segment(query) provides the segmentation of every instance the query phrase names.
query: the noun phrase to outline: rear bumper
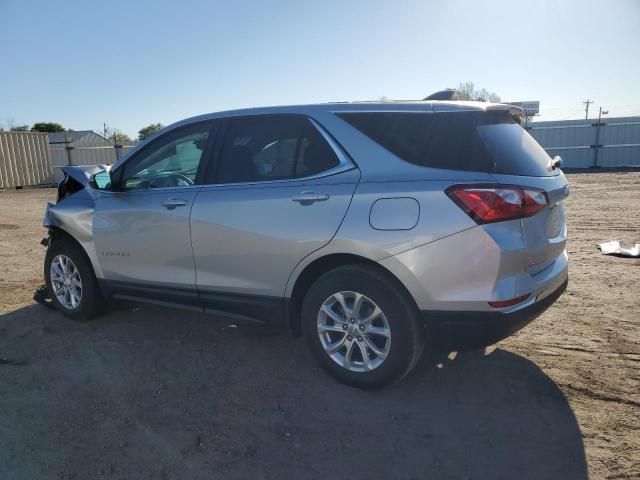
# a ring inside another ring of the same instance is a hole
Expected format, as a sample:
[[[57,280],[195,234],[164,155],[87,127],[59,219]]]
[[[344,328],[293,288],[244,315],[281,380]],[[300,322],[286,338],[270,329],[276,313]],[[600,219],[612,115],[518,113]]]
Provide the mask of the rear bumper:
[[[568,284],[568,276],[562,284],[542,299],[520,309],[511,312],[495,311],[421,311],[428,329],[433,333],[434,345],[437,349],[448,350],[465,350],[482,347],[493,344],[517,332],[539,316],[557,300],[565,290]]]

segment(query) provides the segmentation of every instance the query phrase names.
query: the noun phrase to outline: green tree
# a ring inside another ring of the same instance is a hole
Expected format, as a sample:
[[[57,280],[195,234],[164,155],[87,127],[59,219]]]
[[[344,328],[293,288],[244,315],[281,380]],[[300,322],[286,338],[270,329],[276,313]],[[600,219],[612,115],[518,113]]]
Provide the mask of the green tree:
[[[46,122],[38,122],[33,125],[31,129],[32,132],[43,132],[47,133],[56,132],[61,132],[65,131],[64,127],[60,123]]]
[[[143,140],[150,136],[154,133],[160,130],[165,127],[160,123],[154,123],[156,124],[151,124],[139,130],[138,135],[138,140],[142,141]]]
[[[477,91],[473,82],[468,81],[459,84],[454,95],[453,100],[460,100],[472,101],[491,102],[498,103],[502,100],[496,93],[490,92],[483,88]]]
[[[118,131],[114,131],[109,138],[110,140],[114,141],[114,139],[117,144],[121,144],[125,142],[131,142],[131,138],[126,134],[122,132]]]
[[[130,142],[131,141],[131,137],[125,133],[119,132],[117,132],[114,134],[116,138],[116,143]],[[114,136],[110,137],[113,138],[113,137]]]

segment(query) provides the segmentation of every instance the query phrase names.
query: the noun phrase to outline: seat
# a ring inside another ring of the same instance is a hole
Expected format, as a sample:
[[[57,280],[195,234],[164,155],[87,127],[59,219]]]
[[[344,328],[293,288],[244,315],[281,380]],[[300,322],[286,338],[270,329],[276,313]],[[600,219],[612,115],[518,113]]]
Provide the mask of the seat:
[[[254,163],[252,154],[249,148],[245,146],[233,146],[230,153],[227,157],[226,155],[222,164],[221,179],[224,182],[229,183],[253,181],[259,179],[258,173]]]
[[[310,176],[322,172],[328,168],[327,153],[326,149],[311,142],[307,147],[304,152],[302,160],[303,165],[302,176]]]

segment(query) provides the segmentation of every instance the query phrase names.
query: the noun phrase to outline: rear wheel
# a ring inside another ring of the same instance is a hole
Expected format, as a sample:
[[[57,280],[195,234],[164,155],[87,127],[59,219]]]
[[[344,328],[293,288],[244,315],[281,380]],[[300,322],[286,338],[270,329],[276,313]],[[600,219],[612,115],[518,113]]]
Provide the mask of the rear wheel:
[[[63,238],[58,238],[53,241],[46,252],[44,272],[47,290],[54,306],[67,317],[77,320],[87,320],[96,316],[102,310],[103,300],[92,267],[85,253],[75,243]]]
[[[425,342],[425,331],[413,302],[403,288],[387,275],[372,266],[364,265],[351,265],[338,268],[323,275],[312,285],[303,303],[302,316],[303,330],[312,352],[322,367],[341,382],[360,388],[370,388],[381,387],[398,381],[408,374],[422,354]]]

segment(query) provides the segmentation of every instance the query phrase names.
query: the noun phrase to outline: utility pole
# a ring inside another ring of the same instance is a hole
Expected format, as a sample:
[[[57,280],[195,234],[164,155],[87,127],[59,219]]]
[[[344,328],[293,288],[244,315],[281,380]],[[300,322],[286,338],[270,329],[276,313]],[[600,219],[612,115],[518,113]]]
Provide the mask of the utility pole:
[[[594,157],[594,163],[593,167],[598,167],[598,155],[600,146],[599,144],[601,123],[601,119],[602,115],[606,115],[608,114],[608,110],[603,111],[602,107],[600,107],[599,112],[598,120],[596,130],[595,152]]]
[[[103,135],[106,139],[107,137],[107,130],[106,123],[103,123]]]
[[[118,145],[117,140],[117,134],[114,130],[113,136],[113,140],[116,157],[116,161],[120,160],[119,159],[119,149],[120,145]]]
[[[582,103],[586,105],[585,110],[585,120],[589,119],[588,118],[589,105],[595,102],[588,99],[587,100],[582,102]]]
[[[72,138],[68,135],[65,135],[65,147],[67,158],[67,165],[72,165],[71,151],[73,148],[71,145]]]

